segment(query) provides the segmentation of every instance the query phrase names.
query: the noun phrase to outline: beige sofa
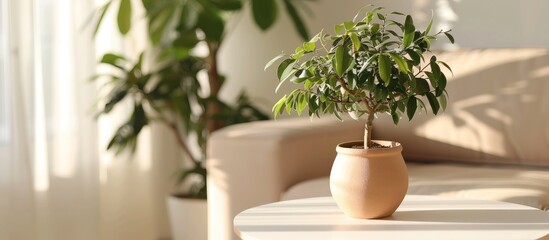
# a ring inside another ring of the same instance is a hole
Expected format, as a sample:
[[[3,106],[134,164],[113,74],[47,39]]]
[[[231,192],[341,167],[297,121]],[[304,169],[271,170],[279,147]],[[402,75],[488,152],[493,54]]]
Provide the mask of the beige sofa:
[[[402,143],[410,177],[409,194],[443,195],[467,198],[499,200],[523,204],[547,210],[549,206],[549,51],[542,49],[490,49],[486,50],[465,50],[443,53],[438,56],[453,66],[454,76],[448,82],[449,105],[446,111],[439,116],[423,113],[412,122],[402,121],[396,128],[388,116],[379,116],[375,123],[374,138],[395,140]],[[339,122],[329,115],[321,119],[304,118],[259,122],[231,126],[215,133],[209,141],[208,191],[209,227],[210,240],[237,239],[233,232],[232,220],[236,214],[248,208],[285,199],[329,195],[328,176],[335,153],[335,145],[341,142],[358,139],[362,136],[363,123],[350,120]]]

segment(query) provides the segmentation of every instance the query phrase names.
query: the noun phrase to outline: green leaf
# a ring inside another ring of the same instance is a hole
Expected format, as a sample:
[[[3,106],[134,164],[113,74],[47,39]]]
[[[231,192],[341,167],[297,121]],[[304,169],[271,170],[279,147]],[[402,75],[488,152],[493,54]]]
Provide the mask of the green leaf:
[[[275,0],[251,0],[253,17],[257,25],[260,29],[265,30],[269,28],[276,21],[277,15],[278,10],[276,5]]]
[[[380,10],[383,10],[385,8],[383,7],[376,7],[370,11],[373,13],[374,13]]]
[[[301,69],[297,71],[296,72],[294,76],[297,78],[293,78],[290,80],[294,83],[301,83],[305,81],[309,78],[312,77],[308,71],[306,70]]]
[[[277,92],[279,88],[282,84],[285,81],[291,77],[295,78],[294,74],[295,75],[297,71],[296,69],[293,69],[293,63],[292,65],[291,63],[292,67],[287,68],[283,73],[281,77],[282,79],[281,81],[277,87],[275,91],[276,92]]]
[[[307,29],[301,17],[292,2],[291,1],[293,0],[284,0],[284,3],[287,11],[292,20],[293,23],[296,29],[303,40],[305,40],[309,39],[309,34]]]
[[[440,105],[443,111],[445,111],[447,106],[447,98],[445,94],[441,94],[443,95],[440,95],[439,99],[440,103]]]
[[[454,37],[449,33],[448,32],[444,32],[444,33],[451,43],[454,44]]]
[[[193,5],[189,3],[186,3],[181,10],[180,23],[182,30],[187,31],[191,30],[195,28],[199,18],[200,10],[196,9],[197,8]]]
[[[430,72],[425,71],[427,72],[424,73],[428,76],[429,80],[430,81],[432,86],[436,88],[437,86],[438,88],[439,82],[439,77],[436,75]]]
[[[378,58],[378,66],[379,74],[383,82],[385,82],[386,87],[389,83],[391,75],[391,71],[392,65],[391,61],[387,55],[383,54],[380,54]]]
[[[278,67],[277,72],[277,76],[279,80],[282,80],[282,76],[284,72],[287,68],[292,68],[295,61],[294,59],[285,59]]]
[[[234,11],[239,10],[242,8],[242,1],[238,0],[211,0],[210,2],[214,5],[222,10],[230,11]]]
[[[444,74],[440,74],[439,78],[438,85],[437,87],[443,90],[444,90],[447,84],[447,80]]]
[[[128,92],[128,88],[123,86],[111,90],[113,91],[109,94],[108,101],[105,105],[103,109],[102,113],[109,113],[120,101],[124,99]]]
[[[354,89],[355,89],[357,82],[357,77],[354,73],[350,72],[349,73],[347,76],[347,81],[349,89],[353,90]]]
[[[100,62],[100,63],[104,63],[112,65],[118,65],[117,62],[120,61],[124,61],[126,60],[123,56],[110,53],[105,53],[107,54],[104,54]]]
[[[317,111],[319,106],[318,107],[317,100],[317,96],[313,95],[312,94],[308,100],[308,103],[307,103],[309,107],[309,109],[311,112],[315,112]]]
[[[149,28],[149,36],[151,40],[152,44],[156,46],[163,38],[167,32],[171,32],[167,29],[175,13],[175,8],[170,8],[163,11],[158,14],[158,15],[153,18],[150,19]]]
[[[305,53],[303,48],[302,47],[298,47],[298,49],[296,49],[295,53],[291,54],[290,58],[297,60],[301,58],[304,54]]]
[[[430,88],[428,82],[424,79],[420,78],[416,78],[416,85],[414,91],[416,94],[421,95],[422,95],[430,91]]]
[[[286,56],[284,55],[286,54],[282,53],[278,55],[272,59],[265,65],[264,70],[265,71],[275,62],[280,59]]]
[[[378,55],[380,54],[376,53],[366,60],[366,62],[364,63],[359,71],[359,73],[361,73],[369,66],[370,66],[371,63],[376,60]]]
[[[385,30],[395,37],[400,38],[401,38],[400,35],[395,32],[396,31],[390,30]]]
[[[303,92],[298,92],[300,93],[298,96],[296,104],[296,110],[299,116],[302,112],[304,110],[308,103],[308,99],[305,93]]]
[[[432,26],[433,21],[433,17],[434,15],[432,11],[432,15],[429,23],[424,33],[424,36],[427,36],[430,31],[430,30]]]
[[[435,61],[431,61],[430,64],[431,69],[432,73],[436,75],[438,78],[441,74],[441,72],[440,68],[436,62],[435,63],[436,59]]]
[[[281,80],[277,86],[275,90],[275,92],[278,92],[279,88],[281,87],[284,82],[292,76],[295,78],[294,74],[298,71],[295,69],[293,69],[293,65],[296,63],[291,63],[283,72],[281,76]]]
[[[303,50],[306,52],[312,52],[316,49],[316,45],[315,42],[307,42],[303,43]]]
[[[354,22],[350,21],[347,21],[343,23],[343,25],[346,31],[347,32],[351,30],[352,30],[353,26],[354,28],[356,24]]]
[[[373,20],[374,14],[374,13],[370,11],[371,12],[366,12],[366,18],[364,20],[365,23],[368,24]]]
[[[453,72],[449,65],[446,63],[442,61],[437,61],[437,63],[439,63],[446,67],[451,73],[453,77]]]
[[[380,13],[377,13],[377,17],[381,20],[384,21],[385,20],[385,16]]]
[[[199,16],[198,20],[197,25],[204,33],[206,37],[206,40],[213,41],[220,41],[222,37],[224,30],[224,21],[219,15],[206,11],[202,11]]]
[[[314,36],[308,41],[311,42],[315,42],[315,43],[321,39],[323,35],[323,30],[322,30]]]
[[[409,120],[412,120],[413,116],[414,116],[417,109],[417,101],[416,97],[412,96],[410,96],[407,103],[407,107],[406,109]]]
[[[410,57],[412,61],[414,66],[416,66],[420,64],[420,55],[412,49],[407,49],[405,50],[406,52]]]
[[[342,116],[341,118],[340,112],[336,109],[335,109],[337,106],[338,105],[334,105],[334,108],[333,112],[335,116],[339,121],[343,121]]]
[[[378,45],[377,44],[376,49],[385,49],[391,45],[397,45],[401,43],[398,41],[394,41],[389,38]]]
[[[387,98],[388,94],[388,89],[382,86],[379,86],[375,88],[374,92],[374,96],[377,101],[381,101]]]
[[[389,20],[389,22],[388,26],[390,26],[394,25],[398,27],[402,30],[404,30],[404,25],[402,25],[402,24],[398,22],[393,20]]]
[[[287,96],[285,94],[285,96],[278,100],[276,104],[273,106],[272,111],[274,115],[274,119],[276,119],[279,113],[280,115],[281,111],[285,105],[286,100]]]
[[[109,7],[112,2],[113,1],[109,1],[99,10],[100,12],[99,17],[96,24],[93,34],[94,38],[96,36],[100,26],[107,11]]]
[[[437,83],[432,85],[436,87],[440,87],[443,89],[445,88],[446,84],[445,80],[447,79],[442,80],[443,75],[440,69],[440,68],[436,62],[436,59],[430,62],[431,69],[434,79],[436,82]],[[444,81],[444,83],[440,83],[443,81]]]
[[[380,24],[375,23],[373,24],[372,25],[370,29],[372,33],[376,33],[378,32],[380,28]]]
[[[295,94],[293,93],[297,92],[297,88],[296,90],[292,91],[288,96],[285,101],[285,110],[288,115],[292,114],[291,113],[292,106],[296,105],[294,103]]]
[[[334,70],[339,77],[342,77],[344,74],[352,64],[353,60],[348,51],[344,46],[340,45],[336,49],[335,53]]]
[[[404,48],[407,48],[412,43],[414,39],[415,27],[413,23],[412,17],[409,15],[407,15],[406,18],[404,26],[404,30],[403,43]]]
[[[349,35],[350,38],[353,44],[353,47],[355,51],[358,51],[360,49],[361,45],[361,43],[359,39],[357,34],[355,32],[351,32]]]
[[[419,98],[416,98],[420,108],[421,111],[421,109],[425,110],[425,113],[428,114],[425,103]]]
[[[397,64],[399,71],[404,73],[408,73],[408,66],[406,62],[403,57],[395,53],[389,53],[389,54],[391,57]]]
[[[398,125],[400,118],[399,114],[396,112],[392,112],[391,114],[394,125]]]
[[[337,34],[343,31],[345,30],[343,29],[345,29],[343,24],[336,24],[338,25],[334,25],[334,32]]]
[[[437,114],[440,108],[439,102],[438,101],[434,94],[430,92],[427,92],[426,97],[427,95],[428,100],[432,110],[435,115]]]
[[[124,35],[128,33],[131,27],[131,21],[132,11],[131,0],[121,0],[120,3],[117,19],[118,27],[121,34]]]

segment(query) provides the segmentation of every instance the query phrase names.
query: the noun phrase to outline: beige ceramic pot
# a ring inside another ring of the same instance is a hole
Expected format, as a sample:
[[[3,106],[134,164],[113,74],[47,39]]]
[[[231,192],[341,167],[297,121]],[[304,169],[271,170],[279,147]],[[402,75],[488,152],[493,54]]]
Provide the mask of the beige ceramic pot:
[[[360,149],[353,148],[353,146],[363,146],[363,141],[356,141],[339,144],[336,149],[337,155],[331,170],[330,179],[330,189],[333,197],[340,208],[346,215],[356,218],[380,218],[389,216],[395,212],[406,194],[408,186],[408,178],[407,169],[401,153],[402,149],[400,143],[388,141],[373,141],[390,148]]]
[[[203,199],[181,198],[172,195],[168,197],[167,202],[173,240],[203,240],[208,239],[208,221],[207,200]]]

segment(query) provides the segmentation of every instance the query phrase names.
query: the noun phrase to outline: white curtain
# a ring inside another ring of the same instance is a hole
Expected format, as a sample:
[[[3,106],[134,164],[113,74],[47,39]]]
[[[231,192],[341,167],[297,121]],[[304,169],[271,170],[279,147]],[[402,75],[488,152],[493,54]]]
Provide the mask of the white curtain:
[[[135,42],[123,43],[112,33],[114,29],[102,28],[95,45],[91,33],[94,27],[86,23],[94,9],[98,7],[101,1],[84,0],[0,0],[0,228],[0,239],[26,240],[101,239],[161,239],[170,236],[163,199],[173,186],[172,174],[177,165],[174,154],[163,154],[162,160],[152,161],[152,156],[159,157],[157,152],[174,153],[170,144],[158,144],[169,149],[159,149],[150,143],[155,134],[163,135],[161,127],[145,133],[146,137],[140,140],[141,150],[134,156],[115,157],[103,150],[117,122],[123,119],[112,116],[95,120],[93,104],[97,98],[97,86],[89,81],[96,68],[97,57],[101,51],[134,47]]]

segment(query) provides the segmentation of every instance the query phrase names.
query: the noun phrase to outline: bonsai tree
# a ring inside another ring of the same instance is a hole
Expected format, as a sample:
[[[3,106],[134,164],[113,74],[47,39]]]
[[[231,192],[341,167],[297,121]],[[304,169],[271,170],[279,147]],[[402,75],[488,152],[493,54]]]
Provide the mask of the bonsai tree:
[[[115,72],[98,74],[110,78],[108,83],[110,91],[102,98],[104,103],[100,108],[100,114],[108,114],[117,106],[129,101],[133,108],[128,120],[119,127],[106,149],[122,152],[127,149],[135,151],[138,137],[142,129],[153,122],[162,124],[171,130],[179,146],[191,163],[191,167],[182,170],[179,178],[180,182],[186,181],[191,174],[200,176],[201,181],[190,183],[191,187],[184,192],[185,197],[206,198],[206,170],[204,164],[206,149],[206,141],[211,133],[227,125],[244,122],[268,119],[268,116],[255,107],[243,92],[234,104],[219,99],[219,93],[225,81],[225,77],[218,71],[218,53],[226,34],[226,25],[231,16],[243,10],[245,4],[250,4],[255,25],[263,30],[269,29],[278,17],[278,5],[282,3],[292,20],[298,32],[304,39],[308,39],[308,33],[293,0],[281,0],[279,4],[274,0],[191,0],[187,1],[169,0],[142,0],[141,4],[145,11],[144,18],[147,22],[148,37],[152,48],[140,54],[135,62],[120,54],[108,53],[102,57],[100,63],[114,68]],[[132,0],[110,0],[99,10],[95,32],[97,32],[108,9],[117,7],[117,25],[121,34],[126,35],[132,29]],[[154,65],[143,68],[143,54],[153,55]],[[208,49],[206,56],[197,55],[195,50],[200,44]],[[203,71],[207,73],[206,83],[199,81],[198,74]],[[191,150],[191,145],[196,142],[201,150],[198,154]],[[196,141],[189,142],[189,136],[195,137]]]
[[[281,58],[286,58],[278,65],[277,76],[280,81],[276,91],[284,82],[289,81],[301,86],[282,97],[273,107],[274,117],[286,111],[289,115],[293,109],[300,115],[308,106],[308,115],[312,117],[327,113],[332,114],[341,120],[341,113],[348,113],[356,120],[362,119],[365,121],[364,148],[370,148],[374,146],[371,140],[373,125],[376,114],[385,113],[390,114],[395,125],[399,123],[401,116],[405,114],[411,120],[419,109],[426,109],[425,102],[426,98],[434,114],[445,109],[447,98],[446,86],[447,78],[441,70],[441,66],[451,69],[446,63],[438,60],[435,56],[425,59],[424,55],[430,51],[431,43],[443,33],[453,44],[454,40],[449,30],[431,34],[432,18],[425,31],[417,30],[410,15],[394,12],[387,14],[382,12],[383,8],[376,7],[362,15],[362,9],[353,20],[335,25],[335,35],[326,34],[322,31],[311,39],[295,49],[294,53],[288,55],[282,54],[276,57],[267,64],[266,68]],[[402,17],[404,22],[391,19],[391,17]]]

